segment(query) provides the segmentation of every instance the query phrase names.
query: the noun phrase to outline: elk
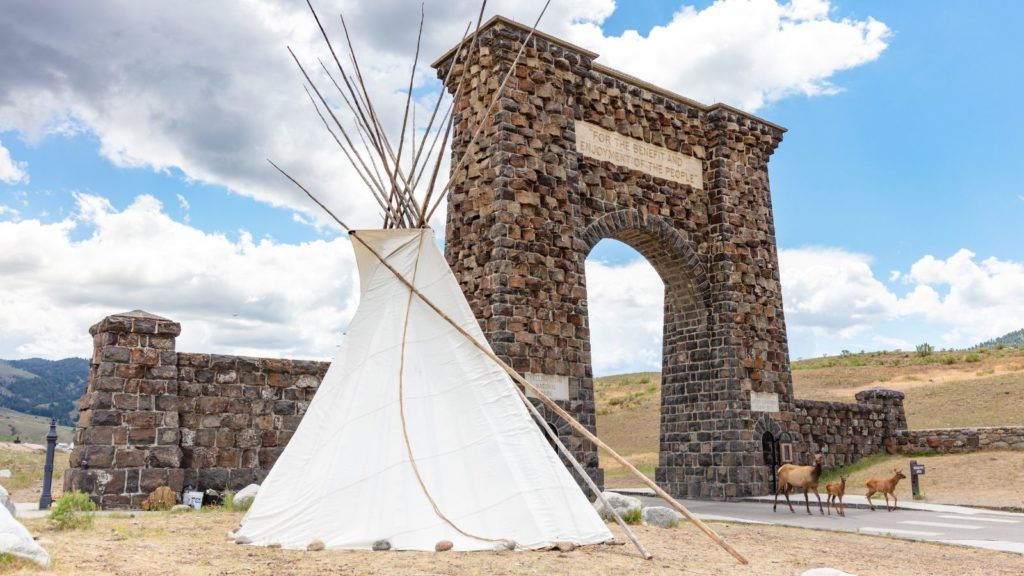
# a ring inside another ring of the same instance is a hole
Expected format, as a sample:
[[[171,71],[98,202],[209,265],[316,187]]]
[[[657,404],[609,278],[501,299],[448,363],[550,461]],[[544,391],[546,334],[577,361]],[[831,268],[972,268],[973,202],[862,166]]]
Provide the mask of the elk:
[[[837,506],[837,514],[840,516],[845,516],[845,507],[843,503],[843,499],[848,476],[841,476],[839,482],[831,482],[826,485],[826,490],[828,495],[826,504],[829,516],[831,513],[831,506],[834,501]]]
[[[867,498],[871,511],[876,509],[871,501],[872,496],[877,492],[883,493],[885,497],[887,511],[892,511],[896,509],[897,505],[897,499],[894,491],[899,480],[907,477],[901,471],[893,469],[894,476],[890,478],[872,479],[868,480],[866,484],[868,489]],[[891,493],[893,497],[893,506],[890,510],[888,497]]]
[[[789,499],[789,492],[794,488],[804,489],[806,512],[810,514],[808,491],[813,489],[818,501],[820,514],[825,514],[817,489],[820,476],[822,472],[823,455],[818,454],[814,456],[814,466],[800,466],[787,463],[778,469],[778,483],[772,512],[776,511],[779,493],[783,493],[792,513],[796,513]]]

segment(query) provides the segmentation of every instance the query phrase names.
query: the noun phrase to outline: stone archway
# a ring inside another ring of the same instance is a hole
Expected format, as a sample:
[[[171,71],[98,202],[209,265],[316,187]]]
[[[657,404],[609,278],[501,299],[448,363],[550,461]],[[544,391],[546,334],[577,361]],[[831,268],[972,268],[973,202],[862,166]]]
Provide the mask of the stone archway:
[[[449,191],[445,252],[495,352],[554,398],[591,430],[596,428],[584,262],[591,248],[602,238],[619,238],[651,260],[666,285],[663,361],[664,385],[658,482],[676,496],[725,498],[767,493],[760,442],[752,433],[759,414],[769,413],[797,433],[767,170],[768,161],[785,129],[725,105],[705,106],[593,62],[598,55],[544,34],[533,36],[498,106],[485,120],[482,116],[529,31],[521,25],[496,16],[480,30],[480,58],[467,64],[450,52],[435,63],[442,78],[453,65],[448,87],[453,93],[465,73],[469,75],[454,106],[453,165],[462,164]],[[560,421],[549,420],[592,477],[602,480],[595,448]],[[483,138],[470,149],[470,141],[484,120]]]

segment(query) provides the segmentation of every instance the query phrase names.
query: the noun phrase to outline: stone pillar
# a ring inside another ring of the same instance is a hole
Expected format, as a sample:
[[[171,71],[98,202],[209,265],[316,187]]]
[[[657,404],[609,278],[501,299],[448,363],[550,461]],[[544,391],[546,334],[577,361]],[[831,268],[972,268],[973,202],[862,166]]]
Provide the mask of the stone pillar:
[[[859,392],[854,396],[858,403],[878,407],[874,426],[883,428],[880,434],[882,438],[881,442],[887,452],[892,453],[898,452],[900,442],[906,442],[906,436],[899,433],[908,430],[908,426],[903,402],[906,394],[896,390],[881,388],[875,388]]]
[[[178,493],[182,488],[183,472],[180,468],[182,454],[179,444],[177,355],[175,349],[175,337],[180,334],[180,324],[141,310],[108,316],[89,329],[95,343],[87,389],[79,404],[80,415],[75,436],[76,447],[71,456],[71,467],[65,474],[64,489],[86,491],[104,508],[135,508],[157,487],[165,485]]]

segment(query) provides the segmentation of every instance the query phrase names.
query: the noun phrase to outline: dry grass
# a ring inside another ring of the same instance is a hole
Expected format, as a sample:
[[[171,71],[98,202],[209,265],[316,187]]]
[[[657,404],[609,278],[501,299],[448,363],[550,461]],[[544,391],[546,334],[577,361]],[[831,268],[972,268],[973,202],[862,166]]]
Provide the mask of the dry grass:
[[[830,566],[863,576],[897,574],[1009,575],[1024,572],[1024,558],[1020,555],[848,534],[776,527],[715,524],[715,529],[752,562],[744,567],[686,523],[675,529],[635,527],[639,537],[656,558],[652,561],[641,560],[630,546],[592,546],[572,552],[438,553],[349,551],[308,552],[240,546],[228,542],[223,535],[240,521],[240,513],[217,511],[174,515],[158,513],[132,518],[98,518],[92,530],[61,532],[50,531],[44,519],[27,522],[54,559],[53,574],[99,575],[206,576],[343,574],[442,575],[484,574],[531,575],[587,574],[591,576],[639,574],[760,575],[792,575],[815,567]],[[37,574],[39,569],[14,570],[14,574]],[[616,526],[610,528],[621,538]]]
[[[658,462],[660,419],[660,373],[635,373],[594,379],[595,397],[597,408],[597,433],[600,438],[652,479]],[[602,451],[599,455],[600,466],[605,469],[605,482],[608,487],[619,488],[637,486],[638,482],[628,471]]]
[[[0,469],[9,469],[12,473],[11,478],[0,479],[0,484],[8,491],[15,502],[38,502],[41,495],[42,483],[45,461],[45,454],[9,449],[0,443]],[[62,493],[64,471],[69,467],[69,457],[67,453],[56,452],[54,456],[54,469],[51,492],[55,500]]]
[[[893,468],[898,468],[908,476],[897,485],[896,494],[901,502],[911,502],[912,494],[908,462],[913,459],[926,466],[926,472],[920,479],[922,502],[992,507],[1005,507],[1024,509],[1024,493],[1021,489],[1021,480],[1024,476],[1024,452],[1014,451],[988,451],[966,454],[909,457],[904,456],[886,456],[872,457],[870,466],[864,467],[855,465],[847,484],[847,494],[865,495],[865,482],[871,478],[891,477]],[[838,477],[842,470],[828,472],[828,480]]]

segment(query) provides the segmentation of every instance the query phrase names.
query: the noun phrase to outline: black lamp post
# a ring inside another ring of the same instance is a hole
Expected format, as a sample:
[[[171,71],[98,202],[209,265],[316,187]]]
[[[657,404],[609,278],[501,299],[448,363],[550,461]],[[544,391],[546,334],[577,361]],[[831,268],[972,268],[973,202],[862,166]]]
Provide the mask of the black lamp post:
[[[43,489],[39,504],[39,510],[47,509],[52,505],[51,487],[55,446],[57,439],[56,422],[55,418],[51,420],[50,430],[47,435],[47,448],[44,472]]]

